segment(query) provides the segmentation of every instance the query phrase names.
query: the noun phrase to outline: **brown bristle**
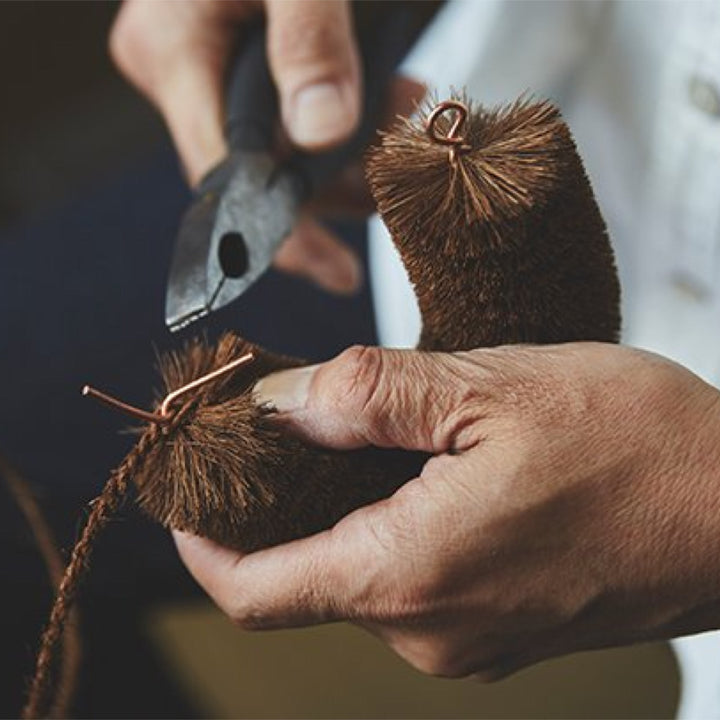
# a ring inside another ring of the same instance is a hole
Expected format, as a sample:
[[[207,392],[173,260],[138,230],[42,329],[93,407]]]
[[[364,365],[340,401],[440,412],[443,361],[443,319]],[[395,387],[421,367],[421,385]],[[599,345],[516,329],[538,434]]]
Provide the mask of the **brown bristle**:
[[[163,432],[148,428],[156,437],[134,479],[139,491],[140,506],[163,525],[213,538],[229,546],[248,551],[326,529],[354,508],[386,496],[410,477],[418,465],[403,454],[375,451],[335,452],[313,447],[286,433],[272,419],[272,410],[257,406],[251,391],[256,380],[275,370],[301,365],[300,360],[274,355],[227,332],[214,347],[195,340],[182,351],[165,355],[160,366],[167,393],[247,352],[252,352],[255,359],[232,375],[189,394],[181,411],[187,413],[186,419]]]
[[[503,226],[526,211],[545,202],[560,178],[567,153],[574,150],[566,125],[562,121],[558,110],[548,102],[534,103],[521,99],[512,104],[491,110],[479,109],[475,111],[468,100],[456,98],[468,107],[468,118],[461,130],[467,151],[459,153],[456,164],[448,162],[448,148],[433,141],[426,131],[426,123],[433,104],[428,102],[421,108],[417,119],[402,118],[392,131],[383,134],[382,143],[369,153],[368,176],[379,211],[387,222],[407,230],[414,226],[425,229],[434,250],[453,252],[457,235],[475,234],[476,242],[462,249],[469,256],[484,254],[488,242],[496,238],[503,239]],[[437,119],[438,130],[446,135],[453,121],[444,114]]]
[[[423,320],[422,349],[453,350],[518,342],[550,343],[578,340],[617,341],[619,330],[619,288],[612,250],[588,180],[569,131],[556,108],[547,102],[522,100],[491,110],[469,108],[467,120],[460,129],[466,149],[451,162],[447,146],[433,142],[426,129],[429,104],[416,119],[401,120],[368,155],[368,177],[378,208],[401,255],[417,295]],[[448,133],[452,120],[447,115],[437,119],[438,130]]]

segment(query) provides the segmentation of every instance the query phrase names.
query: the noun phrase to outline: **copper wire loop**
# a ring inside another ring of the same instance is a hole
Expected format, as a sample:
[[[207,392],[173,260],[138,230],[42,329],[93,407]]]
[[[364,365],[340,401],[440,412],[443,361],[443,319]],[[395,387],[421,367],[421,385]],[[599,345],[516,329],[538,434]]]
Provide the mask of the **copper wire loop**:
[[[465,144],[465,136],[460,133],[466,122],[468,114],[468,107],[459,101],[447,100],[436,105],[427,117],[426,124],[426,133],[432,142],[449,147],[449,159],[452,165],[456,164],[458,153],[470,151],[470,147]],[[450,110],[454,112],[455,118],[447,135],[439,134],[437,124],[438,119]]]
[[[159,413],[152,413],[133,406],[98,390],[89,385],[83,386],[82,395],[92,397],[115,409],[119,410],[142,421],[163,425],[170,423],[173,417],[171,407],[177,400],[192,390],[230,373],[237,368],[253,359],[253,353],[250,352],[232,361],[219,369],[202,376],[171,392],[165,397],[160,407]]]

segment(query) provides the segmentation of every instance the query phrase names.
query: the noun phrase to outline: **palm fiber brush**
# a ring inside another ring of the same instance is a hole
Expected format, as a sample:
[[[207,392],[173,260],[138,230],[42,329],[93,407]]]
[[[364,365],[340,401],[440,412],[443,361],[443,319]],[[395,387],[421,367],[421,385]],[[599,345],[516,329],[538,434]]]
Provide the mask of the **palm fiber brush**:
[[[369,154],[367,172],[371,190],[416,291],[422,318],[421,350],[452,351],[511,343],[551,343],[575,341],[617,341],[619,330],[619,284],[606,229],[572,138],[557,109],[549,103],[523,100],[495,109],[473,108],[461,97],[423,109],[418,119],[402,119]],[[148,423],[137,444],[114,473],[94,505],[83,534],[75,548],[43,639],[26,716],[42,716],[47,705],[54,652],[96,534],[116,508],[131,480],[137,485],[140,507],[163,525],[205,536],[246,552],[325,530],[354,509],[387,496],[418,473],[426,455],[376,449],[339,452],[312,446],[286,432],[274,419],[272,409],[256,405],[251,390],[258,379],[275,370],[301,365],[304,361],[271,353],[227,332],[214,347],[197,340],[161,359],[161,373],[166,396],[153,413],[132,410]]]

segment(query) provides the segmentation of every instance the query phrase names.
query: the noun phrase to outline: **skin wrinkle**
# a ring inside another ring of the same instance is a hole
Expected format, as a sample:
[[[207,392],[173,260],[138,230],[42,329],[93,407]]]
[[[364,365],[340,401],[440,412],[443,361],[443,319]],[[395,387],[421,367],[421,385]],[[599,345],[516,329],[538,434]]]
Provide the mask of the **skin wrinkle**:
[[[437,537],[417,537],[418,529],[426,526],[419,518],[406,515],[412,511],[413,504],[404,502],[398,497],[384,502],[387,510],[382,517],[386,524],[368,522],[369,531],[383,550],[383,563],[375,563],[374,575],[376,580],[365,593],[366,602],[359,604],[350,619],[358,617],[358,610],[363,618],[376,622],[390,622],[395,625],[425,624],[434,614],[439,617],[440,607],[435,613],[427,606],[442,570],[439,566],[433,572],[422,563],[430,554],[416,555],[417,548],[436,547]],[[409,492],[422,493],[421,484],[417,479],[400,489],[398,494],[405,495]],[[399,578],[391,569],[399,564],[405,567],[404,577]],[[353,598],[350,603],[354,608],[358,599]],[[393,512],[392,503],[397,505],[398,512]],[[378,600],[386,604],[378,605]],[[407,533],[412,528],[412,535]]]
[[[372,512],[365,516],[366,526],[372,536],[385,555],[394,561],[403,560],[413,560],[415,543],[418,539],[417,534],[420,526],[416,513],[417,497],[425,498],[426,494],[424,490],[422,478],[418,477],[411,480],[398,490],[392,497],[375,504]]]
[[[366,424],[366,417],[376,417],[377,413],[371,412],[374,401],[382,404],[387,396],[382,390],[380,383],[383,376],[383,355],[375,348],[358,346],[345,351],[341,356],[340,362],[345,364],[344,373],[347,378],[347,385],[339,384],[338,404],[343,402],[342,396],[348,399],[358,418],[358,428],[360,436],[364,439],[367,444],[375,444],[374,428]]]
[[[342,520],[329,532],[335,535],[338,546],[342,548],[344,535],[362,538],[364,555],[360,554],[350,557],[345,565],[345,591],[343,597],[344,612],[338,619],[345,619],[356,624],[363,624],[365,620],[373,615],[379,598],[384,597],[384,589],[393,574],[389,571],[393,562],[394,546],[385,544],[378,524],[374,523],[371,516],[381,512],[377,507],[386,505],[389,501],[385,500],[377,503],[372,507],[373,512],[359,515],[355,513]],[[349,527],[353,524],[360,524],[361,530],[354,535]],[[373,560],[372,564],[365,561],[365,555]]]
[[[413,584],[414,577],[404,577],[402,583],[397,580],[386,584],[373,594],[371,601],[362,614],[363,622],[372,626],[386,626],[392,629],[397,629],[401,628],[406,631],[421,628],[426,628],[433,624],[432,619],[441,617],[443,610],[427,606],[431,595],[427,582],[428,591],[419,584]]]
[[[345,596],[343,573],[335,573],[333,583],[328,579],[333,568],[324,563],[323,559],[316,555],[312,564],[306,569],[300,591],[296,599],[299,608],[308,607],[312,608],[325,607],[320,622],[330,622],[341,617],[341,608],[337,607],[329,588],[337,588],[337,597],[341,598]]]
[[[447,363],[441,355],[435,354],[437,360],[431,380],[431,384],[441,396],[438,404],[440,405],[435,418],[426,418],[426,425],[421,426],[431,441],[435,454],[449,451],[460,452],[466,451],[477,443],[477,438],[471,430],[483,416],[483,407],[485,399],[477,387],[477,382],[469,384],[467,376],[456,372],[452,363]]]

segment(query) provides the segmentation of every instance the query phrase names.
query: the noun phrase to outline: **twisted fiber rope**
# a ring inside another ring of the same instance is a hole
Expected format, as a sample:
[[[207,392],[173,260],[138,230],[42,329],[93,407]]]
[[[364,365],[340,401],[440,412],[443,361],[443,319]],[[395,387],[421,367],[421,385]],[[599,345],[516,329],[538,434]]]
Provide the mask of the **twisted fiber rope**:
[[[38,503],[25,479],[0,455],[0,471],[9,489],[25,518],[47,570],[52,587],[57,590],[62,580],[64,564],[55,539]],[[76,685],[81,657],[81,642],[77,622],[77,612],[75,608],[69,616],[70,622],[66,624],[62,639],[62,652],[61,665],[55,695],[51,702],[50,715],[54,717],[64,717],[72,699]]]
[[[47,625],[42,635],[34,676],[31,684],[27,702],[23,710],[22,717],[27,720],[48,717],[50,713],[50,693],[54,668],[59,645],[68,616],[71,611],[81,583],[87,571],[91,554],[98,536],[123,501],[131,478],[160,437],[171,433],[183,423],[196,402],[190,401],[179,410],[167,426],[152,425],[145,431],[136,445],[112,474],[98,498],[93,502],[91,511],[81,536],[75,545],[58,590]]]

